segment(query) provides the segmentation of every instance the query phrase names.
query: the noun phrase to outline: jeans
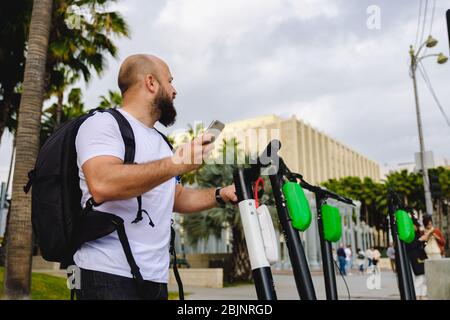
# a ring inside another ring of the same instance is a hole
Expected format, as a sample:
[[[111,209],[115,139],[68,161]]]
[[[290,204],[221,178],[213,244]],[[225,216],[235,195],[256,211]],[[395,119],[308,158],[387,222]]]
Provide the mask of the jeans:
[[[346,275],[346,258],[342,256],[339,256],[338,258],[339,264],[339,268],[342,274],[345,275]]]
[[[81,289],[77,291],[77,298],[81,300],[168,300],[168,291],[166,283],[158,283],[149,281],[145,281],[139,293],[136,280],[130,278],[92,270],[81,269]]]
[[[359,266],[359,272],[362,273],[364,272],[364,263],[360,263]]]

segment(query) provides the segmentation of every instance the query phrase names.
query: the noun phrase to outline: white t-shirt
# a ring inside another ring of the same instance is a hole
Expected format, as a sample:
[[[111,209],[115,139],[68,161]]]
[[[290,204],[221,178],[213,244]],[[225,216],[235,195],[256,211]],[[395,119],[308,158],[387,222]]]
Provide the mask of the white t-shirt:
[[[147,215],[143,214],[143,220],[135,224],[131,223],[136,217],[138,205],[136,198],[125,200],[106,202],[95,208],[101,211],[111,213],[123,218],[125,228],[133,255],[144,279],[161,283],[168,283],[170,227],[173,209],[176,179],[172,178],[142,195],[142,209],[146,210],[154,223],[154,227],[150,227]],[[81,167],[88,160],[97,156],[108,155],[117,157],[123,160],[125,152],[125,148],[118,124],[111,114],[98,112],[82,123],[76,138],[77,161],[79,169],[80,185],[82,192],[82,206],[91,197]],[[74,255],[74,261],[80,267],[85,269],[99,271],[132,278],[131,272],[116,231],[102,238],[84,244]],[[172,155],[172,151],[159,133],[154,129],[148,127],[124,111],[119,110],[127,119],[132,127],[135,138],[135,162],[139,164],[158,160]]]
[[[347,247],[347,248],[344,249],[344,251],[346,255],[346,260],[349,261],[351,260],[351,256],[352,254],[351,249]]]

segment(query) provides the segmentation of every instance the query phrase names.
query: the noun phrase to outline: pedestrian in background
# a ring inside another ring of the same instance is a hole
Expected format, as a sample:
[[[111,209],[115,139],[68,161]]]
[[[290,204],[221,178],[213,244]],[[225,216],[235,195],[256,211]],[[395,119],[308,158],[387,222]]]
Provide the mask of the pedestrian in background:
[[[357,251],[357,257],[356,262],[358,266],[359,273],[362,274],[363,274],[364,270],[365,260],[365,256],[364,251],[358,248]]]
[[[365,252],[365,256],[367,260],[367,265],[366,270],[368,273],[372,265],[373,252],[371,248],[369,248],[371,247],[367,248]]]
[[[346,266],[347,274],[350,275],[351,275],[350,270],[352,266],[352,255],[351,246],[349,245],[343,250],[345,250],[346,260]]]
[[[429,215],[424,215],[422,221],[423,221],[423,225],[425,229],[424,234],[426,236],[426,240],[425,251],[429,259],[434,260],[440,259],[444,256],[445,246],[445,239],[441,231],[437,228],[433,226],[432,217]]]
[[[391,268],[394,273],[396,272],[396,267],[395,254],[395,250],[393,246],[393,243],[390,243],[388,248],[387,251],[387,255],[390,261]]]
[[[340,244],[339,249],[338,247],[337,254],[339,263],[339,267],[341,274],[345,276],[346,274],[346,255],[345,251],[344,246],[343,244]]]
[[[425,274],[425,270],[424,266],[427,255],[425,251],[425,242],[427,237],[420,228],[420,223],[414,216],[413,220],[415,232],[415,238],[410,244],[406,244],[407,253],[410,261],[411,267],[413,271],[414,277],[414,284],[416,296],[418,300],[424,299],[427,295],[427,288]]]
[[[381,253],[380,252],[377,248],[373,247],[372,248],[373,255],[372,259],[372,263],[374,267],[375,271],[379,271],[378,263],[379,263],[381,257]]]

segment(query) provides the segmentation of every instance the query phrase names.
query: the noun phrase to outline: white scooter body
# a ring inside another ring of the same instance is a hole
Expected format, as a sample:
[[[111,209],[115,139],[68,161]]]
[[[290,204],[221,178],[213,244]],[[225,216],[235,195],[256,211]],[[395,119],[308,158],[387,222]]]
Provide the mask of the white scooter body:
[[[263,239],[264,248],[266,257],[269,263],[272,265],[279,261],[279,255],[278,242],[270,212],[266,205],[262,205],[257,208],[257,213],[262,235]]]
[[[239,203],[239,208],[245,236],[248,251],[252,270],[259,268],[268,267],[279,260],[278,244],[270,213],[267,207],[263,205],[256,209],[255,201],[253,198],[248,200],[244,200]]]

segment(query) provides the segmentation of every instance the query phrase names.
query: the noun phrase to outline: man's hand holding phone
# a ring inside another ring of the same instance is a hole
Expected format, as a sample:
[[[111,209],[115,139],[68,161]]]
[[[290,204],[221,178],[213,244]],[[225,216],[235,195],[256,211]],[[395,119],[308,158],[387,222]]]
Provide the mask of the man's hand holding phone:
[[[212,139],[208,141],[209,140],[205,140],[204,139],[203,144],[207,145],[206,144],[214,143],[217,139],[224,128],[225,126],[226,125],[217,120],[214,120],[214,122],[213,120],[207,129],[206,128],[205,135],[212,135]]]
[[[182,171],[180,174],[191,171],[197,169],[202,165],[203,161],[207,159],[210,155],[214,147],[214,142],[220,134],[223,129],[225,125],[219,121],[215,120],[210,125],[204,134],[194,139],[190,142],[182,145],[176,149],[174,156],[172,158],[173,162],[176,164],[182,165]]]
[[[181,174],[197,169],[201,166],[204,160],[208,158],[214,148],[214,144],[210,142],[214,137],[210,134],[203,134],[189,142],[184,144],[180,146],[176,149],[172,158],[174,163],[182,166],[182,170]]]

